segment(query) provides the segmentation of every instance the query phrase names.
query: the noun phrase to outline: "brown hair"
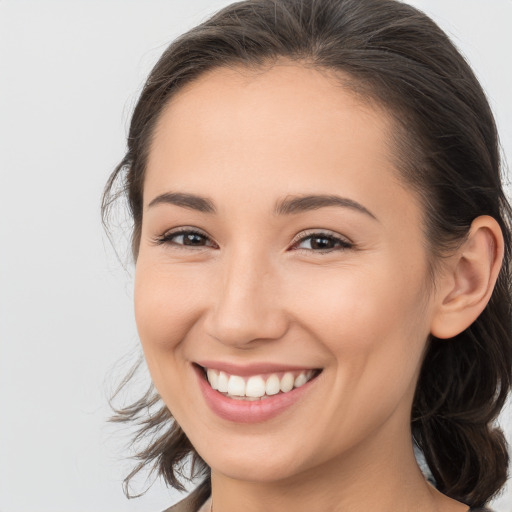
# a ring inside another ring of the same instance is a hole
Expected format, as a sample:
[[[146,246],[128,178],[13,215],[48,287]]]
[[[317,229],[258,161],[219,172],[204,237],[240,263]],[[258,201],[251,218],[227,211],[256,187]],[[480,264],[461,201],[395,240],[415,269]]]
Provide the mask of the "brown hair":
[[[395,138],[400,175],[419,196],[424,208],[424,229],[433,266],[447,250],[465,237],[474,218],[488,214],[498,221],[505,239],[505,257],[494,292],[485,310],[469,328],[451,340],[430,339],[413,405],[411,422],[414,435],[442,492],[471,506],[482,506],[501,488],[506,479],[508,456],[504,437],[494,423],[510,389],[512,380],[511,295],[510,267],[511,245],[511,210],[502,189],[498,139],[494,119],[483,91],[467,63],[440,28],[422,12],[394,0],[247,0],[230,5],[171,44],[150,73],[134,111],[129,132],[127,153],[109,179],[103,199],[104,223],[115,196],[116,183],[122,183],[120,194],[126,194],[134,224],[131,250],[136,260],[140,237],[145,167],[155,125],[171,96],[206,71],[223,66],[259,67],[284,58],[349,76],[360,95],[383,106],[395,119],[398,129]],[[200,502],[209,492],[209,470],[153,389],[132,405],[117,411],[116,421],[139,423],[138,439],[151,439],[138,455],[139,463],[125,483],[144,466],[152,464],[170,485],[183,490],[179,479],[186,456],[193,455],[193,474],[205,477],[197,497]],[[147,411],[156,407],[158,411],[148,416]]]

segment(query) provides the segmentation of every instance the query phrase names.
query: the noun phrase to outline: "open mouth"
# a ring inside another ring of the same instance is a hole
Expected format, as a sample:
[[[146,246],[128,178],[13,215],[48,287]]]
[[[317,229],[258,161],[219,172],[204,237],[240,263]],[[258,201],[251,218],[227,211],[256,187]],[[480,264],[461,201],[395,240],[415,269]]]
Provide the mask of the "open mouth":
[[[237,400],[251,401],[264,400],[276,395],[289,393],[293,389],[301,387],[318,376],[323,371],[320,369],[313,369],[267,373],[248,376],[239,376],[215,369],[204,367],[194,363],[195,366],[200,369],[204,378],[209,384],[211,388],[228,397]]]

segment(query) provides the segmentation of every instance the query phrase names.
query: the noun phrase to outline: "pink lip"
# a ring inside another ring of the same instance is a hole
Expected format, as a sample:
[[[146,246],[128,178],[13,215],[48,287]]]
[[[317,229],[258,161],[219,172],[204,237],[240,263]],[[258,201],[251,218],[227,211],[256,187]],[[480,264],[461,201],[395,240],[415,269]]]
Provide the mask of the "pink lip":
[[[235,375],[243,377],[248,376],[263,374],[287,372],[288,371],[305,371],[314,369],[310,367],[294,366],[261,362],[263,363],[254,363],[246,365],[239,365],[230,363],[213,361],[198,361],[195,363],[205,368],[223,371],[231,375]]]
[[[287,393],[280,393],[265,399],[254,401],[247,401],[232,399],[215,390],[212,389],[205,377],[202,369],[193,364],[193,368],[197,375],[199,386],[207,404],[214,413],[221,418],[232,422],[243,423],[254,423],[266,421],[278,415],[295,404],[309,391],[316,381],[315,377],[302,386],[294,389]],[[261,371],[261,366],[256,369]],[[278,368],[282,370],[282,365]],[[235,375],[241,375],[234,372]]]

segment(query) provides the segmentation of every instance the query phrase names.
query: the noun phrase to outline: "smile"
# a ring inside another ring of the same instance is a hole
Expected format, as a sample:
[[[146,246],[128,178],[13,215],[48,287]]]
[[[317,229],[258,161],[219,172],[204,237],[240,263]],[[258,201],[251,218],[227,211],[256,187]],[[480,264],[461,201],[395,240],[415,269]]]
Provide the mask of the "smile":
[[[306,395],[310,393],[323,370],[318,369],[296,368],[286,368],[269,365],[254,365],[250,368],[243,368],[225,364],[215,364],[216,368],[212,368],[213,364],[203,365],[196,363],[192,365],[198,378],[199,387],[206,403],[212,412],[224,420],[239,423],[256,423],[266,421],[282,413],[301,401]]]
[[[313,370],[273,373],[269,375],[255,375],[247,377],[243,377],[238,375],[231,375],[223,371],[206,368],[206,377],[212,389],[216,390],[233,399],[244,400],[258,400],[267,398],[280,393],[287,393],[294,389],[302,386],[314,377],[317,372]]]

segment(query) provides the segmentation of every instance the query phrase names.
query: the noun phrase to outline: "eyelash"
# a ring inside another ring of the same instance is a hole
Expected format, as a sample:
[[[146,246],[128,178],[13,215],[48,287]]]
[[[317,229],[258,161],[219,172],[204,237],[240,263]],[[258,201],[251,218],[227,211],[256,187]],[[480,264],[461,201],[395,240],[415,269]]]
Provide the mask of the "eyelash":
[[[321,254],[327,254],[333,251],[337,251],[350,249],[354,248],[354,244],[346,239],[334,233],[321,230],[312,230],[307,232],[303,232],[292,241],[292,248],[296,247],[300,244],[308,240],[313,241],[314,239],[319,240],[327,240],[335,244],[335,247],[331,247],[327,249],[312,249],[314,248],[306,249],[297,248],[294,250],[308,252],[313,252]]]
[[[180,244],[172,241],[176,236],[196,235],[206,239],[210,240],[208,236],[204,233],[198,230],[190,228],[182,228],[175,231],[171,231],[167,232],[162,235],[155,238],[154,242],[158,245],[169,244],[180,249],[186,249],[190,247],[192,248],[195,246],[191,245]],[[208,247],[208,245],[198,245],[197,247],[202,247],[200,248]],[[216,244],[212,243],[210,246],[216,247]]]
[[[354,244],[336,234],[329,232],[312,230],[306,233],[302,233],[292,241],[291,248],[297,251],[321,254],[326,254],[334,251],[345,250],[353,248]],[[157,245],[169,244],[177,248],[187,250],[190,248],[218,247],[206,234],[198,230],[190,228],[184,228],[174,231],[167,232],[162,235],[155,238],[154,243]],[[314,239],[321,240],[328,240],[336,246],[325,249],[313,249],[295,248],[300,244],[308,240]],[[210,245],[186,245],[183,243],[177,243],[173,241],[174,238],[187,235],[195,235],[210,241]]]

